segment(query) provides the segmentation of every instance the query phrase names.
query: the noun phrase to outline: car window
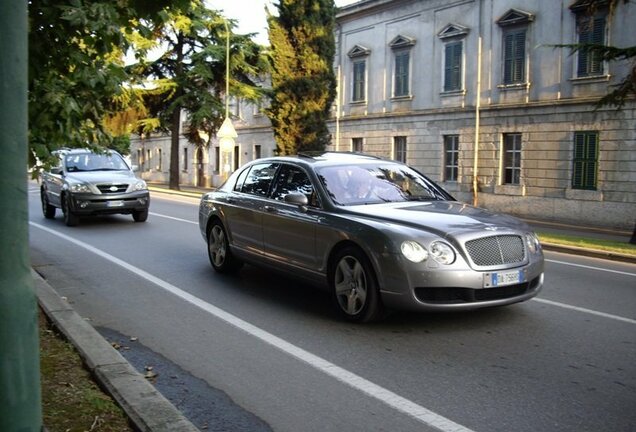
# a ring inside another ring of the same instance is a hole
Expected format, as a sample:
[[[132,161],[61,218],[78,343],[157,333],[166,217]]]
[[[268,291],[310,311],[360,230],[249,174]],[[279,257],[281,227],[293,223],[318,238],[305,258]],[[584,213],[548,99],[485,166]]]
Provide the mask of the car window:
[[[127,170],[129,169],[126,163],[118,154],[112,153],[103,154],[87,153],[76,153],[72,154],[67,154],[64,159],[64,163],[67,171],[69,172],[92,171]]]
[[[254,195],[265,196],[268,194],[277,168],[279,164],[275,163],[263,163],[261,164],[256,164],[251,167],[240,189],[241,192]]]
[[[307,198],[310,206],[317,207],[318,205],[316,195],[314,191],[314,187],[305,171],[298,167],[286,164],[280,168],[272,198],[280,201],[284,200],[285,195],[294,192],[298,192],[304,194]]]
[[[343,165],[321,168],[318,173],[320,179],[332,200],[339,205],[352,205],[421,200],[438,200],[453,199],[445,193],[431,181],[411,168],[397,164],[381,164],[375,165],[371,164],[361,165]]]

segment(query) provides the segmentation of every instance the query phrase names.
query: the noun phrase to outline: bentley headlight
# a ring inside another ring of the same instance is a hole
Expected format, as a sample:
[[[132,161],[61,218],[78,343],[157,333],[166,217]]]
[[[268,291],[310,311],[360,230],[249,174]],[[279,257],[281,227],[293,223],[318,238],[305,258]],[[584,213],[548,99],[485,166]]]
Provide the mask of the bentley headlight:
[[[147,189],[147,186],[145,181],[143,180],[139,180],[135,183],[134,188],[134,190],[138,191]]]
[[[91,192],[90,188],[87,184],[81,183],[76,183],[78,184],[74,184],[70,185],[70,188],[71,192],[78,193],[86,193]]]
[[[455,260],[456,256],[454,251],[451,246],[446,243],[439,241],[433,241],[429,247],[429,251],[431,255],[437,262],[441,264],[448,265],[452,264]]]
[[[418,243],[414,241],[409,240],[402,242],[401,247],[401,251],[404,256],[409,260],[416,263],[422,262],[428,258],[428,254],[427,250]]]
[[[533,254],[539,252],[541,247],[538,237],[533,233],[526,233],[525,237],[526,239],[526,243],[529,251]]]

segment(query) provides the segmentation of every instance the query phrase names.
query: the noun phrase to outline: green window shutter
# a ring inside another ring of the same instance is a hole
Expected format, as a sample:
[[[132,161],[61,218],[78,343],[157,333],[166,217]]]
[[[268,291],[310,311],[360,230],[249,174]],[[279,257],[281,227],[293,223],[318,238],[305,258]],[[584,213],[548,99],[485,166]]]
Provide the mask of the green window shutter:
[[[450,43],[445,46],[445,56],[444,87],[444,91],[461,90],[461,72],[462,50],[462,42],[453,42],[455,43]]]
[[[575,189],[581,189],[596,190],[597,184],[598,156],[599,145],[598,144],[598,132],[575,132],[573,163],[572,186]]]
[[[525,59],[526,29],[511,31],[505,34],[504,39],[504,78],[503,80],[505,84],[521,83],[525,81]]]

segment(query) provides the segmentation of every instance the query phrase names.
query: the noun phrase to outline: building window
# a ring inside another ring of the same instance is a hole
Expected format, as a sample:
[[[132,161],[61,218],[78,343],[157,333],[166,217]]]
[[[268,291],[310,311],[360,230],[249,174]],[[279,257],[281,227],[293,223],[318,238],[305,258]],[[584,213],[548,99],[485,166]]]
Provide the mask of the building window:
[[[148,170],[150,171],[152,168],[151,161],[152,163],[152,154],[150,149],[146,149],[146,153],[147,169]]]
[[[463,41],[449,42],[445,45],[444,76],[444,91],[454,91],[461,90],[462,86],[462,61]]]
[[[517,84],[525,82],[526,30],[525,28],[522,29],[514,29],[508,30],[504,33],[503,42],[503,60],[504,64],[503,81],[504,84]]]
[[[162,151],[161,149],[157,149],[157,168],[156,166],[157,171],[161,171],[162,169]]]
[[[399,35],[391,41],[389,45],[394,51],[394,80],[393,97],[402,97],[410,95],[410,68],[411,48],[415,43],[415,39],[407,36]]]
[[[449,24],[438,33],[438,37],[442,39],[444,43],[444,50],[443,91],[448,92],[459,91],[463,89],[463,41],[470,29],[457,24]]]
[[[503,70],[503,85],[510,85],[526,83],[529,79],[526,75],[527,52],[526,47],[529,24],[534,21],[535,16],[530,13],[516,9],[510,9],[496,22],[503,30],[502,50]]]
[[[395,79],[394,96],[398,97],[401,96],[409,96],[409,78],[410,56],[410,51],[402,51],[395,54]]]
[[[220,146],[219,148],[218,146],[214,148],[214,164],[216,174],[221,172],[220,160]]]
[[[351,145],[351,151],[354,152],[359,152],[359,153],[363,152],[363,138],[352,138]]]
[[[366,88],[365,77],[366,79],[366,59],[354,61],[353,66],[353,90],[352,101],[357,102],[364,101],[366,96],[365,90]]]
[[[233,169],[234,171],[238,169],[240,165],[240,148],[238,145],[234,147],[234,154]]]
[[[576,132],[574,136],[573,171],[572,180],[572,189],[596,190],[597,186],[598,152],[599,154],[598,136],[598,132],[592,131],[586,132]]]
[[[458,181],[458,167],[459,145],[459,135],[446,135],[444,138],[444,181]]]
[[[183,150],[183,171],[186,172],[188,171],[188,149],[186,146]]]
[[[520,133],[510,133],[503,136],[504,146],[503,164],[504,173],[503,184],[520,185],[521,163],[521,150],[522,146]]]
[[[396,136],[394,138],[393,149],[394,159],[402,163],[406,163],[407,145],[406,136]]]
[[[370,53],[369,49],[359,45],[355,45],[347,54],[352,61],[352,102],[364,102],[366,99],[366,59]]]
[[[255,145],[254,148],[254,159],[260,159],[262,156],[262,150],[261,145]]]
[[[605,36],[606,16],[584,17],[582,16],[577,19],[578,43],[583,44],[605,45]],[[579,50],[577,53],[577,77],[581,77],[598,76],[604,74],[604,65],[600,51],[594,50]]]

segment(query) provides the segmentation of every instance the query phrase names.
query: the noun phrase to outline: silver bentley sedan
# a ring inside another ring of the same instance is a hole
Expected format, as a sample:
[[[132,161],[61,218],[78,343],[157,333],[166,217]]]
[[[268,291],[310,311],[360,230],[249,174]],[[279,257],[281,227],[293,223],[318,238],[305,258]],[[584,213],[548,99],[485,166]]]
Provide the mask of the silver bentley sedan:
[[[302,154],[292,157],[274,157],[252,161],[233,173],[219,189],[203,195],[199,208],[199,228],[206,242],[211,265],[216,271],[224,273],[238,271],[244,262],[283,272],[328,289],[338,310],[346,320],[366,322],[380,318],[386,309],[402,309],[428,311],[463,310],[505,305],[527,300],[537,295],[543,285],[544,259],[538,238],[525,223],[511,216],[493,213],[458,201],[431,180],[405,164],[362,154],[329,152],[317,154]]]

